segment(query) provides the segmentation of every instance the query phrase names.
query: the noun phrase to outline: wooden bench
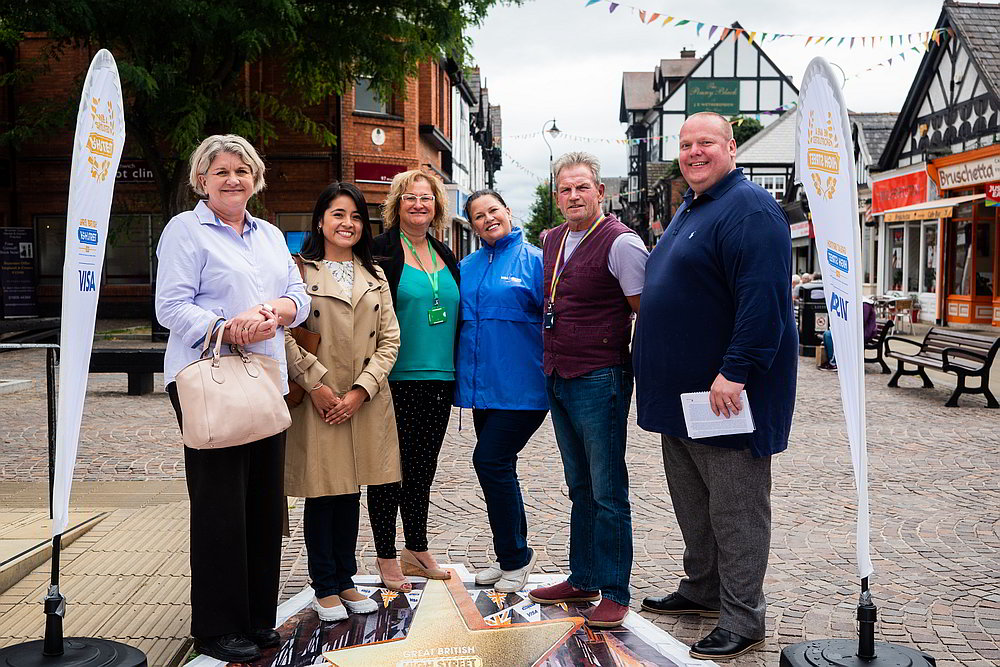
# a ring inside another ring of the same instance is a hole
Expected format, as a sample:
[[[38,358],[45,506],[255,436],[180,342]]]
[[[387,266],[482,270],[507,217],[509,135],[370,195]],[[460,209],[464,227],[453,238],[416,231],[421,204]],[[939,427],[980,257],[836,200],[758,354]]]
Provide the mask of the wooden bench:
[[[97,348],[92,351],[89,372],[94,373],[128,373],[128,395],[143,395],[153,391],[153,379],[154,373],[163,372],[164,366],[164,349]]]
[[[882,374],[889,374],[891,371],[883,356],[886,345],[886,340],[889,333],[893,328],[894,322],[891,320],[878,321],[876,327],[876,333],[871,339],[864,342],[864,350],[875,350],[875,357],[864,356],[865,363],[880,363]]]
[[[921,377],[925,388],[934,386],[924,369],[931,368],[941,371],[955,373],[958,378],[957,387],[946,403],[947,407],[958,407],[958,397],[963,393],[984,394],[989,408],[999,408],[1000,404],[989,389],[989,373],[1000,346],[1000,338],[944,328],[931,328],[920,343],[898,336],[889,336],[886,340],[885,356],[897,360],[897,371],[888,383],[889,387],[897,387],[899,378],[904,375],[915,375]],[[904,343],[919,349],[912,353],[904,353],[893,348],[890,342]],[[967,388],[965,382],[966,378],[971,376],[980,377],[979,388]],[[904,364],[911,364],[917,368],[906,370]]]

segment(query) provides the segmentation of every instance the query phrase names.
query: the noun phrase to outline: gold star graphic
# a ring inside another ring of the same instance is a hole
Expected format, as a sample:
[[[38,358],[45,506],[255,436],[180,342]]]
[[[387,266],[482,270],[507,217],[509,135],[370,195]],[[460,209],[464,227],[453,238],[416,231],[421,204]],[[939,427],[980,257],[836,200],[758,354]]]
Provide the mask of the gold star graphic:
[[[345,667],[378,665],[389,667],[497,667],[538,665],[583,625],[584,619],[578,617],[518,624],[493,629],[484,622],[457,573],[453,570],[450,581],[428,580],[405,638],[329,651],[323,656],[336,667]]]

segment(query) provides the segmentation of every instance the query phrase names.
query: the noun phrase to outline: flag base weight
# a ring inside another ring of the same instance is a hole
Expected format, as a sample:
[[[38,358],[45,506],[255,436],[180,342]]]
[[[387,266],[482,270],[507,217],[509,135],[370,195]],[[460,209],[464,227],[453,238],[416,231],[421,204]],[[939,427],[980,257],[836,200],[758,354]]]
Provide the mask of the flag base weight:
[[[936,664],[935,659],[929,655],[911,648],[880,642],[875,643],[875,658],[863,658],[858,656],[858,640],[838,639],[824,639],[799,643],[787,647],[781,652],[779,667],[932,667]]]
[[[0,649],[0,667],[146,667],[147,661],[143,652],[131,646],[117,642],[95,638],[74,637],[63,639],[63,654],[54,656],[44,654],[44,640],[37,640]]]

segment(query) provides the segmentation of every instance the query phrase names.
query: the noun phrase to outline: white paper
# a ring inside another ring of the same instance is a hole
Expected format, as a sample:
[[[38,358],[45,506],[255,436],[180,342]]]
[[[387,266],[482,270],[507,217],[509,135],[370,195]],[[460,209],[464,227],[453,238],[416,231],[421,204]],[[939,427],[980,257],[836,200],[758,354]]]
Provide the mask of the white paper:
[[[697,392],[680,394],[681,403],[689,438],[694,439],[716,436],[749,433],[755,430],[753,419],[746,391],[742,390],[740,397],[742,408],[738,415],[731,410],[729,419],[722,412],[718,416],[713,413],[709,399],[710,392]]]

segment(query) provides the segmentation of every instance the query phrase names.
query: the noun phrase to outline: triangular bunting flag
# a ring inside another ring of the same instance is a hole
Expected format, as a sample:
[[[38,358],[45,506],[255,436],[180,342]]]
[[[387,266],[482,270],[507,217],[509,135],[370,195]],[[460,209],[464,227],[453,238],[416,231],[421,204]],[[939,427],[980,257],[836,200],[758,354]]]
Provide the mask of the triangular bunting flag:
[[[855,41],[855,37],[851,37],[850,39],[850,43],[849,48],[853,48]]]
[[[764,41],[766,38],[768,33],[764,32],[766,33],[762,33],[760,38],[759,41],[760,42],[764,42]]]
[[[756,31],[754,31],[749,33],[749,44],[753,44],[756,35]]]
[[[725,41],[725,40],[728,36],[732,30],[731,29],[731,28],[726,27],[728,28],[724,28],[722,34],[720,38],[720,41]]]
[[[804,45],[804,46],[808,46],[809,44],[813,39],[813,37],[811,36],[809,37],[808,37]]]
[[[838,47],[842,45],[846,38],[845,37],[841,37],[837,45]]]
[[[619,4],[613,2],[609,4],[609,13],[612,13],[618,8]]]
[[[704,23],[702,22],[698,22],[696,26],[696,34],[700,36],[700,30],[704,27]]]
[[[645,23],[645,10],[638,10],[638,14],[641,22]]]
[[[601,0],[588,0],[587,4],[584,6],[590,6],[597,3],[603,1]]]
[[[674,17],[673,16],[669,16],[664,19],[662,25],[665,26],[672,21]]]
[[[717,30],[718,26],[713,24],[710,28],[708,35],[708,38],[711,39],[715,31]]]
[[[660,15],[660,13],[653,13],[649,19],[647,23],[651,23],[655,21]]]
[[[679,20],[675,25],[679,27],[680,26],[690,23],[690,20],[685,19]]]

